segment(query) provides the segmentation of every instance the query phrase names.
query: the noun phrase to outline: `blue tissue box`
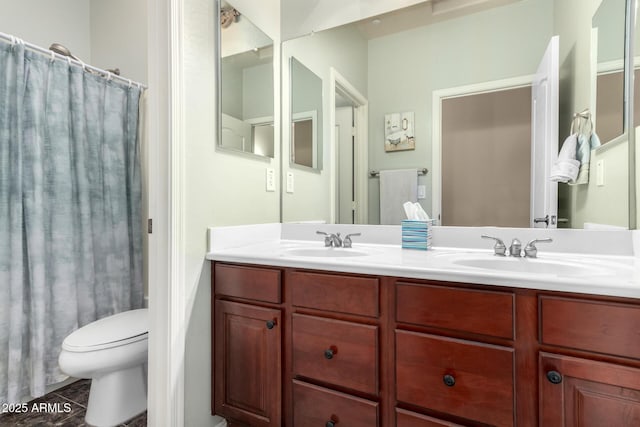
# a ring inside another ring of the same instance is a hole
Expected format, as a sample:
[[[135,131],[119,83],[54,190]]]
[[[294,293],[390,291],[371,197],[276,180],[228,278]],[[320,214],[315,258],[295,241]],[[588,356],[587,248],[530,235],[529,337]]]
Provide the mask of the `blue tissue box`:
[[[427,250],[431,247],[432,233],[432,227],[436,221],[432,220],[422,221],[416,220],[401,220],[402,236],[402,248],[410,249]]]

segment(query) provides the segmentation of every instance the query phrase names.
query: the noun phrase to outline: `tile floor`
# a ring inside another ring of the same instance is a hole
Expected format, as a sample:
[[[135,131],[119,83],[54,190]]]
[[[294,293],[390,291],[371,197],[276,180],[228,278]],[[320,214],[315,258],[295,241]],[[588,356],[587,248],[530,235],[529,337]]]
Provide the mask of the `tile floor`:
[[[90,385],[90,380],[80,380],[32,401],[28,403],[29,410],[25,413],[10,413],[0,414],[0,427],[72,427],[88,427],[84,420]],[[147,425],[146,412],[129,421],[119,427],[142,427]],[[32,410],[35,404],[36,411]],[[37,410],[39,406],[42,410]]]

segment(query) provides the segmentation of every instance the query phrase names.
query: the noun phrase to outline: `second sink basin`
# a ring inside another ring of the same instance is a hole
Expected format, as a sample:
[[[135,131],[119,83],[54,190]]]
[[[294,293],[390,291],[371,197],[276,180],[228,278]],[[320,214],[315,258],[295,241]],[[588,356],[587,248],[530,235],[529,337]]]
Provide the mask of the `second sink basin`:
[[[287,256],[308,257],[320,257],[324,258],[341,257],[352,257],[365,256],[370,255],[366,252],[360,251],[349,248],[316,247],[311,248],[294,248],[286,250],[285,253]]]
[[[457,265],[495,271],[506,271],[520,273],[527,273],[546,274],[564,276],[574,276],[599,275],[607,272],[604,268],[583,263],[574,262],[563,260],[555,261],[557,260],[540,259],[485,256],[483,257],[478,256],[474,257],[462,257],[458,259],[454,259],[452,263]]]

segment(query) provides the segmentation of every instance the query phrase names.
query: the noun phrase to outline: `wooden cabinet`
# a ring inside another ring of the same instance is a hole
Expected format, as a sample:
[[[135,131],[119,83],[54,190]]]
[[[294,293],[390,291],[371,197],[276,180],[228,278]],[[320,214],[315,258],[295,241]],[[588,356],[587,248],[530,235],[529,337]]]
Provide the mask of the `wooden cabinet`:
[[[540,352],[538,378],[540,390],[539,400],[541,425],[550,425],[562,427],[585,426],[611,426],[630,427],[640,425],[640,369],[637,364],[640,357],[640,309],[639,305],[551,296],[540,296],[540,339],[547,352]],[[580,352],[580,358],[560,353],[573,353]],[[614,359],[620,362],[610,363],[601,359]]]
[[[640,427],[640,302],[630,299],[577,295],[554,292],[397,278],[218,263],[213,263],[213,339],[214,371],[212,411],[230,420],[232,426],[253,427],[394,427],[481,426],[556,427],[599,426]]]
[[[570,427],[575,426],[595,427],[602,426],[631,427],[640,425],[640,369],[586,359],[547,353],[541,353],[539,367],[541,425],[546,426]]]
[[[426,411],[451,415],[471,422],[499,426],[511,426],[515,425],[514,348],[490,344],[483,342],[484,336],[511,339],[514,334],[514,295],[507,292],[482,291],[473,289],[437,286],[421,283],[397,282],[396,315],[398,324],[395,334],[396,346],[395,357],[397,405],[407,404],[420,407]],[[431,329],[434,333],[423,333],[407,330],[414,325]],[[453,338],[435,333],[471,336],[474,340]]]
[[[213,346],[214,361],[213,412],[233,421],[233,425],[245,425],[255,427],[278,427],[282,425],[282,318],[281,309],[218,299],[214,299]],[[257,298],[255,302],[268,300],[279,301],[280,287],[279,272],[273,270],[226,266],[222,265],[214,273],[214,283],[217,287],[218,297],[230,296],[248,299]]]
[[[285,279],[291,289],[292,317],[292,397],[294,426],[349,426],[376,427],[380,425],[379,413],[382,400],[379,395],[380,387],[380,327],[378,321],[380,313],[380,291],[378,278],[291,270],[286,272]]]

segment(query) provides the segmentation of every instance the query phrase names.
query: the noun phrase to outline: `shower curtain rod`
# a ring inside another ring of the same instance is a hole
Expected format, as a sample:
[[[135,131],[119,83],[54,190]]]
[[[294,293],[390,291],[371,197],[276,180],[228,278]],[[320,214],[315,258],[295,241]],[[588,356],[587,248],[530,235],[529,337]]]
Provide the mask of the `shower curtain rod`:
[[[0,39],[12,44],[21,43],[27,48],[33,51],[44,54],[59,60],[65,60],[70,63],[80,66],[85,70],[91,70],[110,80],[118,80],[131,86],[135,85],[141,89],[147,89],[149,88],[145,85],[117,75],[105,70],[96,67],[57,53],[50,50],[27,42],[14,36],[0,32]]]

